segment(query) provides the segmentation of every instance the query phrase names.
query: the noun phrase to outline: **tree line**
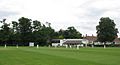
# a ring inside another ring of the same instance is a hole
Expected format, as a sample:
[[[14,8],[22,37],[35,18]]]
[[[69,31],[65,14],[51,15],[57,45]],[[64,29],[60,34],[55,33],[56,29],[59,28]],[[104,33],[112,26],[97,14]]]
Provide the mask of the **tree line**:
[[[17,44],[18,45],[25,46],[29,45],[29,42],[34,42],[34,43],[42,46],[49,45],[51,44],[51,40],[54,39],[65,39],[63,38],[67,39],[82,38],[82,34],[75,29],[76,28],[72,26],[70,27],[69,27],[65,30],[60,29],[59,31],[55,31],[51,26],[51,23],[47,22],[45,23],[47,24],[44,24],[37,20],[31,21],[33,20],[28,18],[22,17],[17,20],[19,21],[11,21],[11,24],[6,22],[6,19],[4,19],[1,21],[0,22],[1,23],[0,30],[0,45],[5,45],[5,44],[9,45],[13,45],[13,46]]]
[[[6,45],[4,44],[10,45],[14,45],[18,44],[16,45],[28,46],[29,44],[29,42],[34,42],[37,46],[37,44],[43,46],[47,45],[51,45],[52,38],[53,39],[78,39],[83,38],[81,33],[75,29],[76,28],[72,26],[70,27],[69,27],[65,30],[60,29],[59,31],[55,31],[51,26],[51,23],[47,22],[45,23],[47,24],[44,24],[37,20],[33,20],[28,18],[22,17],[17,20],[19,21],[11,21],[11,24],[6,22],[6,19],[4,19],[1,21],[0,22],[1,23],[0,30],[0,45]],[[108,17],[102,17],[101,19],[100,17],[99,25],[96,26],[97,34],[97,39],[96,41],[104,43],[109,42],[114,42],[112,41],[119,36],[117,36],[118,30],[115,26],[116,26],[116,25],[113,20]]]

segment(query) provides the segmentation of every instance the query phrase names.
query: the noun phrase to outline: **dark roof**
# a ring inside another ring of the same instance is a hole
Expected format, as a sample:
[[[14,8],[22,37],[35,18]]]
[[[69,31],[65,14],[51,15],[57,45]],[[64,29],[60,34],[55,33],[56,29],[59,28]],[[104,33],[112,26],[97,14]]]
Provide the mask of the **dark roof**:
[[[60,39],[52,39],[51,42],[54,43],[60,43]]]
[[[63,43],[64,44],[80,44],[82,42],[79,40],[68,40]]]
[[[60,41],[62,39],[52,39],[52,41]]]

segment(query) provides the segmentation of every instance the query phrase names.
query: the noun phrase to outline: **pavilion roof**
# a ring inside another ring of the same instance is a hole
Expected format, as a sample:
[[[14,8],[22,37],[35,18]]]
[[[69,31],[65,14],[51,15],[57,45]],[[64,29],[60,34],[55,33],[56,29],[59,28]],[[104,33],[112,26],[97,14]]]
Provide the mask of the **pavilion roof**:
[[[68,40],[63,43],[64,44],[79,44],[83,41],[79,40]]]

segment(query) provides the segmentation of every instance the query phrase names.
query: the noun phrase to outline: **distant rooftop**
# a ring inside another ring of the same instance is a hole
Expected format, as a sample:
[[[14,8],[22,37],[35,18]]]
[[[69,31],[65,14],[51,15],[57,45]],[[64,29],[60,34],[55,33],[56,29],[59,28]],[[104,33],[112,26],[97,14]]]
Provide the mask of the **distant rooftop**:
[[[87,36],[87,33],[85,37],[82,38],[85,39],[89,40],[89,42],[92,42],[97,40],[97,37],[93,35],[91,36]]]

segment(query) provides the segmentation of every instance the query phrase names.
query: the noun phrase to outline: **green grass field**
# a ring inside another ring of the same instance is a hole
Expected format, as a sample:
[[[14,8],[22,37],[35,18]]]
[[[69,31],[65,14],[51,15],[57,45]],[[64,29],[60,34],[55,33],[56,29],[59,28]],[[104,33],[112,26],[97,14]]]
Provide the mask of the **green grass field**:
[[[99,48],[80,48],[79,50],[75,49],[58,48],[50,48],[44,47],[38,48],[38,49],[34,47],[35,48],[25,47],[21,47],[17,48],[13,47],[8,47],[6,48],[0,47],[0,65],[120,65],[120,48],[105,48],[107,49]]]

